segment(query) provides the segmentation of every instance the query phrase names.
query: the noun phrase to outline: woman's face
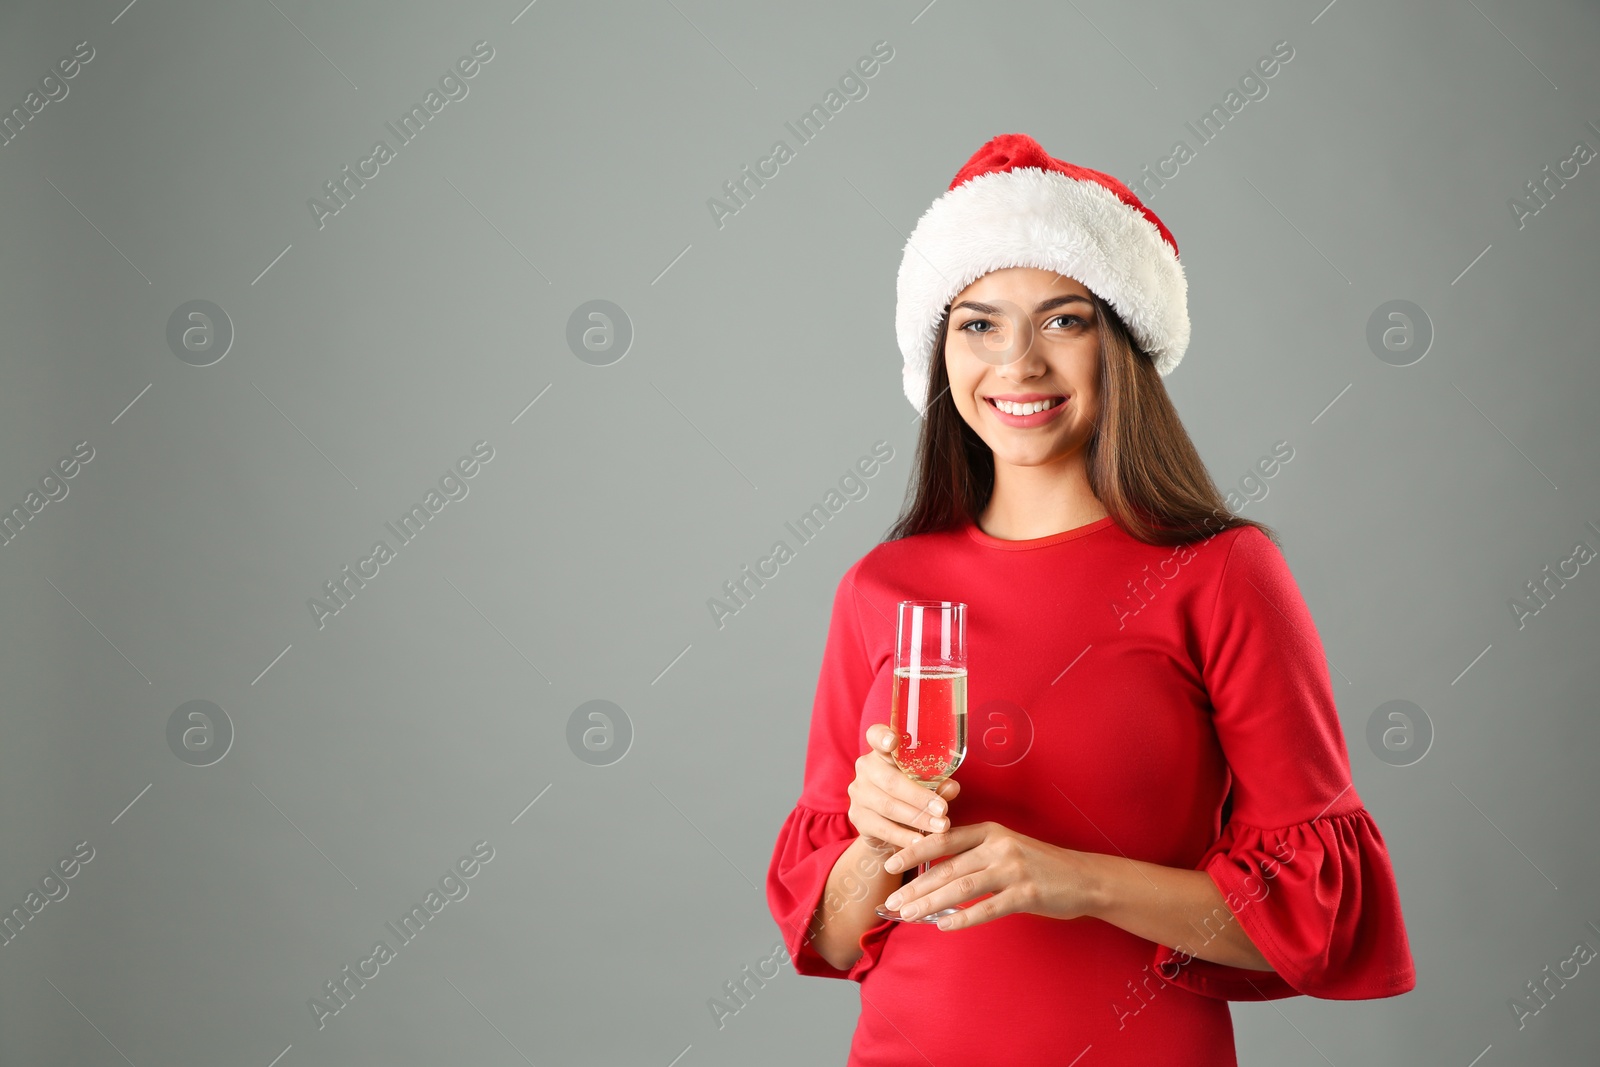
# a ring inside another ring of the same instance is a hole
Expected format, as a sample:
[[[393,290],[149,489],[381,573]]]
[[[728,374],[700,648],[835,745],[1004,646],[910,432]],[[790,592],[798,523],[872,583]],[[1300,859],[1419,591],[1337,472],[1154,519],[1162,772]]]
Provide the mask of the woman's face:
[[[1049,464],[1080,450],[1089,440],[1098,416],[1100,369],[1099,321],[1089,291],[1074,279],[1043,269],[1016,267],[997,270],[980,277],[952,299],[944,354],[952,397],[962,417],[991,449],[997,463],[1027,466]],[[1010,414],[995,401],[1017,401],[1021,411],[1009,402]]]

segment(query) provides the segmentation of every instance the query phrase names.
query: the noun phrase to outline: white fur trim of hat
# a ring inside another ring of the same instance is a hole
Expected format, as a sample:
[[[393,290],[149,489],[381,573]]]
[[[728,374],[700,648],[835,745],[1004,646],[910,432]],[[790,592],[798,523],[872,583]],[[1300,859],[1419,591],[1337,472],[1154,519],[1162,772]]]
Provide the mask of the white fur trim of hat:
[[[1187,283],[1174,238],[1158,217],[1115,177],[1050,158],[1033,138],[1018,133],[995,136],[972,156],[948,188],[922,216],[905,245],[897,279],[896,335],[904,360],[902,386],[917,412],[924,412],[930,359],[941,320],[952,298],[985,273],[1008,267],[1032,267],[1056,271],[1076,280],[1115,309],[1138,345],[1150,355],[1162,377],[1176,368],[1188,345]]]

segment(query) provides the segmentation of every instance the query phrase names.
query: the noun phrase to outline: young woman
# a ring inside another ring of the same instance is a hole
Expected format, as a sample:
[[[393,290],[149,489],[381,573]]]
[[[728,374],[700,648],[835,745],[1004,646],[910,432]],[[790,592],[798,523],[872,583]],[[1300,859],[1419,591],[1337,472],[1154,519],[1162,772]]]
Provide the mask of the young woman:
[[[1162,384],[1187,347],[1186,281],[1168,228],[1114,177],[1052,159],[1032,138],[1010,133],[983,145],[918,223],[899,268],[897,322],[907,399],[924,414],[912,487],[900,521],[838,583],[813,712],[802,794],[780,830],[768,873],[767,898],[797,973],[858,981],[862,1002],[849,1065],[1235,1064],[1229,1000],[1392,997],[1416,983],[1394,875],[1380,831],[1356,792],[1322,646],[1309,611],[1270,530],[1230,512],[1195,451]],[[962,601],[969,606],[969,755],[935,796],[895,768],[889,706],[898,601]],[[879,919],[873,909],[883,902],[910,917],[961,908],[936,926]]]

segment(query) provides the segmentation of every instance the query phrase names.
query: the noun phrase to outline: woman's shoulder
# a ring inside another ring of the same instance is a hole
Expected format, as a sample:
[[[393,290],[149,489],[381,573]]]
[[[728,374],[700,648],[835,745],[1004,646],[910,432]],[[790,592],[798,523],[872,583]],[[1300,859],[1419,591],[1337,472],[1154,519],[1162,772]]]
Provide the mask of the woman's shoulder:
[[[960,527],[922,533],[876,543],[855,560],[843,573],[837,583],[838,592],[853,588],[859,593],[871,588],[877,589],[903,586],[909,578],[924,572],[951,551],[952,534],[959,535]]]
[[[1217,536],[1219,543],[1225,547],[1227,562],[1231,570],[1257,570],[1285,565],[1280,546],[1259,527],[1250,523],[1241,523],[1230,527]]]
[[[963,526],[957,524],[943,529],[880,541],[865,552],[852,566],[851,571],[857,574],[881,574],[924,565],[931,559],[948,552],[952,546],[959,544]]]
[[[1206,539],[1215,542],[1220,549],[1214,556],[1215,582],[1220,598],[1236,597],[1254,592],[1273,600],[1298,589],[1293,573],[1279,544],[1259,527],[1252,524],[1238,524]]]

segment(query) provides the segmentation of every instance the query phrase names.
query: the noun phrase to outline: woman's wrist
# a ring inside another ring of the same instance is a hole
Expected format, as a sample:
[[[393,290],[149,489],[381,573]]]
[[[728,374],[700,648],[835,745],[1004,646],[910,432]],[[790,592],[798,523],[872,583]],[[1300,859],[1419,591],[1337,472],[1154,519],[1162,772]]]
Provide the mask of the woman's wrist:
[[[1118,899],[1117,882],[1118,871],[1107,861],[1118,858],[1054,845],[1044,845],[1052,854],[1052,862],[1033,879],[1041,897],[1031,912],[1047,917],[1066,920],[1084,917],[1103,918]]]
[[[1079,875],[1079,891],[1084,902],[1083,916],[1109,921],[1108,916],[1121,896],[1117,889],[1121,879],[1129,873],[1129,864],[1121,858],[1099,853],[1070,850]]]
[[[878,842],[863,835],[858,834],[847,851],[854,852],[855,870],[866,880],[874,883],[887,880],[890,873],[884,870],[884,862],[900,850],[890,842]],[[894,872],[888,889],[883,892],[883,898],[902,882],[903,872]],[[874,903],[882,903],[881,899]]]

